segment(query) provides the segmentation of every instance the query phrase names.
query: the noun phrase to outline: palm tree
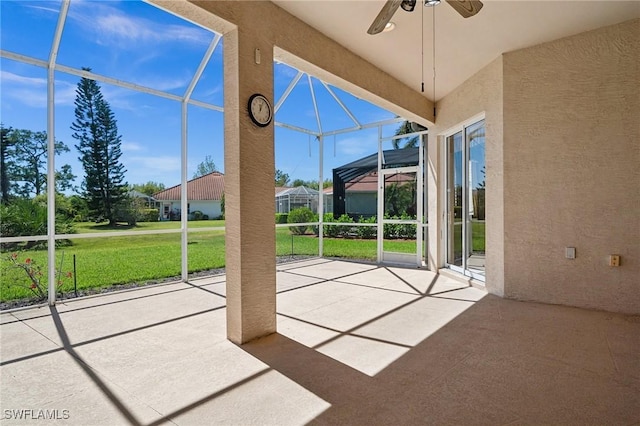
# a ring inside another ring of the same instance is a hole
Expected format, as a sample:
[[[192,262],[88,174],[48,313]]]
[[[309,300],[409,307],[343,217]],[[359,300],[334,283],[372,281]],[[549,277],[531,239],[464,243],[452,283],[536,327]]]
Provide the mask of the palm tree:
[[[404,121],[401,125],[396,131],[395,136],[407,134],[415,132],[410,121]],[[402,147],[402,149],[407,148],[413,148],[418,147],[419,143],[419,136],[413,136],[408,138]],[[401,149],[400,144],[404,139],[393,139],[392,144],[394,149]]]

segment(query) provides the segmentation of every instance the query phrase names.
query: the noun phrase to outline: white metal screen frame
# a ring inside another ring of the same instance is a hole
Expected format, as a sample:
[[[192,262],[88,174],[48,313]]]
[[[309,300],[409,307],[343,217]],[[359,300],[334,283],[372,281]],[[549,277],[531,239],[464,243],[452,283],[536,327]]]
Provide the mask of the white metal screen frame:
[[[187,167],[188,129],[187,120],[188,106],[192,105],[219,112],[224,113],[223,107],[193,99],[191,95],[211,57],[223,37],[207,28],[201,27],[213,34],[213,38],[184,94],[180,96],[159,90],[57,63],[57,55],[71,0],[62,0],[56,28],[49,56],[47,61],[0,49],[0,57],[46,69],[47,73],[47,122],[48,144],[47,177],[51,185],[55,185],[55,154],[53,156],[55,136],[55,75],[56,71],[180,102],[181,108],[181,211],[187,211]],[[48,303],[54,305],[56,300],[55,283],[55,241],[66,239],[99,238],[159,234],[181,233],[181,280],[188,281],[188,232],[200,232],[224,230],[224,227],[212,227],[188,229],[187,215],[181,215],[180,229],[145,231],[119,231],[84,234],[55,234],[55,191],[49,191],[47,197],[47,234],[35,236],[5,237],[0,239],[5,242],[48,241]],[[316,137],[319,142],[319,183],[324,181],[323,173],[324,139],[328,136],[334,136],[372,128],[379,128],[379,147],[383,140],[420,136],[420,165],[424,162],[423,147],[423,136],[426,131],[385,138],[382,138],[382,127],[392,124],[401,123],[404,119],[399,117],[362,124],[326,82],[318,79],[341,108],[354,123],[353,127],[323,132],[319,111],[310,75],[307,74],[318,130],[315,131],[280,122],[273,122],[276,126],[286,128]],[[319,221],[312,224],[319,226],[319,257],[323,256],[324,197],[321,189],[318,202]],[[275,111],[280,108],[298,82],[305,73],[299,71],[276,104]],[[418,202],[422,211],[423,179],[420,175],[418,179]],[[422,226],[422,215],[417,221],[417,230]],[[375,224],[354,224],[354,226],[380,226]],[[419,244],[421,244],[421,232],[418,232]],[[418,266],[422,261],[418,253]],[[325,224],[338,224],[333,221]],[[424,168],[419,167],[421,175]],[[381,252],[380,243],[377,251]],[[381,261],[380,254],[377,261]],[[282,227],[291,225],[278,225]]]
[[[377,196],[378,200],[377,211],[377,263],[405,263],[402,258],[411,256],[409,253],[404,256],[395,256],[399,253],[384,251],[384,224],[411,224],[415,225],[416,231],[416,241],[415,264],[419,267],[423,266],[424,250],[423,240],[424,232],[424,157],[425,159],[424,151],[425,147],[424,140],[424,136],[429,132],[425,131],[412,133],[383,138],[380,127],[379,131],[378,152],[378,189]],[[412,220],[390,219],[384,219],[385,180],[385,176],[399,173],[416,173],[416,219]],[[419,144],[419,158],[418,165],[414,166],[387,168],[383,168],[383,142],[388,141],[407,138],[414,136],[418,136]],[[387,252],[392,256],[384,256]]]

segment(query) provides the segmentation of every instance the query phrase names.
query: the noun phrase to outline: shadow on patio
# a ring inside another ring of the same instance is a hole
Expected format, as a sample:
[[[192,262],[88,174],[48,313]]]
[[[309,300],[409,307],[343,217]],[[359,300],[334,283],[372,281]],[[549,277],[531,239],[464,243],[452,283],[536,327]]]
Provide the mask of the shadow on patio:
[[[637,317],[499,299],[453,279],[422,270],[396,268],[321,259],[278,265],[278,333],[240,347],[225,340],[224,276],[146,288],[57,304],[57,308],[40,308],[2,314],[1,337],[2,424],[43,424],[42,417],[58,417],[50,422],[64,424],[306,424],[464,424],[551,423],[574,424],[599,423],[629,424],[640,421],[640,322]]]

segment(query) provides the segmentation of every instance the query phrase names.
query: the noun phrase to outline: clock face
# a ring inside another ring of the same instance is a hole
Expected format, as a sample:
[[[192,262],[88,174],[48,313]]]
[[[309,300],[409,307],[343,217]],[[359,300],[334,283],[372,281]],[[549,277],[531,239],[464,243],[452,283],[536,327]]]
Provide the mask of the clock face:
[[[263,95],[255,94],[250,97],[248,107],[250,116],[253,122],[257,125],[263,127],[267,126],[271,122],[273,115],[271,105],[267,99]]]

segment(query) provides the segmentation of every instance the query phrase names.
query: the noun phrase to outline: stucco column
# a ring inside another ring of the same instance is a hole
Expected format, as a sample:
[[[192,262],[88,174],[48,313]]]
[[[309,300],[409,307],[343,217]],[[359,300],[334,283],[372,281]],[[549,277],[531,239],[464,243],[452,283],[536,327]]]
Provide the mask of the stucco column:
[[[443,209],[441,199],[442,183],[443,185],[442,173],[440,169],[441,144],[437,135],[430,132],[428,136],[427,145],[426,168],[426,183],[428,228],[427,265],[430,270],[436,271],[443,266],[441,250],[442,244],[441,240],[443,216]]]
[[[227,338],[235,343],[241,344],[276,331],[276,293],[274,204],[274,129],[273,124],[263,128],[257,127],[250,119],[247,113],[247,101],[253,93],[262,93],[273,103],[273,80],[272,45],[249,32],[236,29],[224,34],[224,46],[225,168],[226,265]],[[260,64],[256,63],[255,49],[261,52]]]

